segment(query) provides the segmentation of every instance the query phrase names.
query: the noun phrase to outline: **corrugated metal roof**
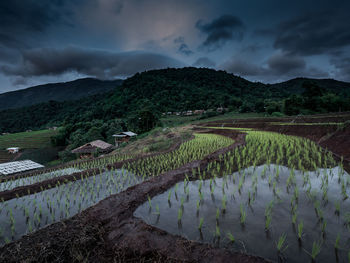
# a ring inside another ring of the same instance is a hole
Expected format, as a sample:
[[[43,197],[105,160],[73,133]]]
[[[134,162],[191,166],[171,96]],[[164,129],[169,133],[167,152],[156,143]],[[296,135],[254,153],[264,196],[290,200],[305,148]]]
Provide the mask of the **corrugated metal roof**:
[[[36,163],[30,160],[25,160],[23,161],[19,161],[3,163],[0,164],[0,174],[3,175],[7,175],[26,171],[40,168],[44,167],[43,165]]]
[[[131,136],[129,137],[137,136],[137,134],[133,132],[129,131],[125,132],[123,132],[113,135],[115,137],[120,137]]]
[[[19,150],[19,147],[10,147],[5,150]]]

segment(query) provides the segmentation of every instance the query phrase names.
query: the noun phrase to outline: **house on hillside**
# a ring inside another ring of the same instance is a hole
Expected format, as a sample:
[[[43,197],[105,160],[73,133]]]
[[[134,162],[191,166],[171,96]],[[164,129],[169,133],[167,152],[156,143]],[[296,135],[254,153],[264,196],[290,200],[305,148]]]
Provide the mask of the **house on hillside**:
[[[18,147],[10,147],[5,150],[9,151],[7,152],[13,154],[18,153],[20,148]]]
[[[79,147],[71,151],[72,153],[79,154],[81,159],[87,158],[91,158],[97,153],[108,153],[114,149],[113,145],[112,145],[101,140],[96,140],[91,142],[90,142]]]
[[[125,132],[123,132],[116,134],[113,135],[113,136],[115,139],[115,145],[117,148],[119,144],[120,146],[120,144],[125,142],[129,142],[130,138],[136,136],[137,136],[137,134],[133,132],[129,131]]]

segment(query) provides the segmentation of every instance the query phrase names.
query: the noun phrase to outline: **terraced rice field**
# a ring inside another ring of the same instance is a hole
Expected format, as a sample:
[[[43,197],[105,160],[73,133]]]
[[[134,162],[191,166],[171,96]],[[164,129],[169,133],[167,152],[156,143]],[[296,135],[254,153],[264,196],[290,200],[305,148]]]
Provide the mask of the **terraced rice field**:
[[[0,184],[0,191],[6,191],[15,190],[19,187],[26,187],[27,193],[21,197],[17,196],[7,201],[2,200],[0,212],[0,221],[2,226],[0,230],[0,244],[4,244],[17,239],[26,234],[41,228],[49,224],[68,218],[103,199],[124,190],[129,187],[162,173],[181,166],[194,160],[199,160],[209,153],[233,143],[233,140],[220,135],[206,134],[195,134],[195,138],[182,144],[178,149],[163,155],[148,157],[140,161],[135,161],[131,163],[127,163],[122,169],[116,169],[110,168],[107,172],[105,169],[106,165],[115,163],[121,160],[127,159],[130,157],[125,155],[117,156],[110,156],[86,162],[77,163],[63,169],[53,170],[49,172],[34,173],[30,176],[22,178],[15,178],[8,180],[3,180]],[[31,186],[37,183],[43,183],[48,180],[53,179],[57,179],[74,173],[74,181],[59,181],[54,185],[48,185],[47,188],[41,186],[39,192],[33,193]],[[82,169],[88,171],[83,174],[78,172]],[[95,171],[90,169],[95,167]]]
[[[173,234],[181,235],[189,239],[231,249],[235,251],[242,251],[276,261],[285,260],[289,262],[304,262],[317,259],[317,262],[346,262],[350,236],[350,204],[349,197],[350,175],[344,171],[342,164],[335,161],[331,153],[326,152],[310,140],[274,133],[247,130],[246,146],[223,155],[218,162],[209,163],[207,170],[199,172],[195,181],[186,179],[162,194],[150,199],[135,211],[134,215],[153,225]]]

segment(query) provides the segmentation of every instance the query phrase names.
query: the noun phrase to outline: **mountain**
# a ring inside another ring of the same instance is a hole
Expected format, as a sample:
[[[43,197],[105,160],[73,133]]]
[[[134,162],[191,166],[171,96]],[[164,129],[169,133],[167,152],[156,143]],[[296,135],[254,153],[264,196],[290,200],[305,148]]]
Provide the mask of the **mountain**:
[[[15,91],[0,94],[0,110],[23,107],[50,101],[61,101],[76,100],[85,97],[97,94],[105,93],[114,89],[122,83],[121,79],[113,80],[102,80],[91,78],[85,78],[67,82],[46,84]]]
[[[301,78],[295,78],[284,82],[268,85],[266,86],[276,87],[274,88],[282,89],[286,90],[294,94],[299,94],[303,92],[302,84],[306,81],[307,81],[311,82],[324,89],[330,92],[341,94],[348,93],[350,89],[350,83],[336,80],[332,79],[321,79]]]
[[[92,122],[98,120],[105,122],[117,119],[122,119],[126,121],[137,113],[145,109],[149,109],[155,113],[203,109],[214,109],[221,106],[240,112],[258,112],[294,114],[307,114],[344,110],[350,110],[350,83],[327,79],[323,80],[305,79],[300,78],[277,84],[265,84],[257,82],[252,82],[224,71],[217,71],[212,69],[187,67],[186,68],[154,70],[138,73],[124,81],[119,87],[104,94],[99,94],[82,98],[76,101],[68,101],[62,102],[52,101],[21,108],[0,111],[0,132],[14,132],[29,129],[36,129],[52,125],[72,124]],[[311,81],[323,88],[322,94],[312,95],[316,90],[311,90],[304,94],[303,82]],[[288,99],[287,112],[284,102]],[[80,88],[84,91],[84,85]]]

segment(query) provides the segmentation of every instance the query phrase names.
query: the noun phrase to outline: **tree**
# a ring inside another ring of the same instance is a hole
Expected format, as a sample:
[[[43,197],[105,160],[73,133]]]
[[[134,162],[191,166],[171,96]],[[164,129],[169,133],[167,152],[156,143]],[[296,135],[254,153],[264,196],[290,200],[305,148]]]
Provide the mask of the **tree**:
[[[303,108],[303,104],[304,102],[302,97],[294,94],[288,98],[284,100],[284,114],[289,115],[295,115],[299,114],[301,109]]]
[[[134,114],[130,117],[128,118],[127,123],[128,128],[131,129],[137,133],[143,133],[149,131],[155,127],[158,124],[159,120],[159,116],[151,110],[149,109],[145,109],[143,110],[138,112]]]
[[[304,98],[304,108],[317,112],[318,112],[322,111],[321,102],[321,101],[320,97],[323,95],[324,91],[318,85],[314,83],[309,81],[305,81],[302,86],[304,88],[304,92],[302,94]]]

